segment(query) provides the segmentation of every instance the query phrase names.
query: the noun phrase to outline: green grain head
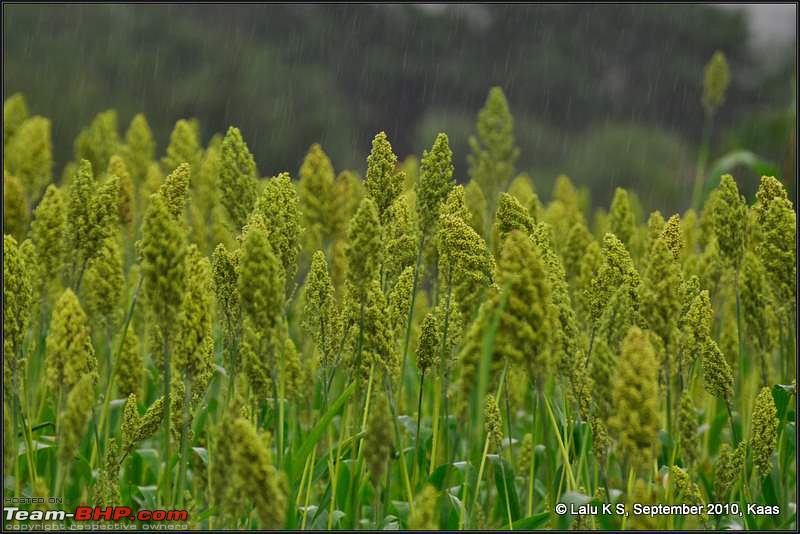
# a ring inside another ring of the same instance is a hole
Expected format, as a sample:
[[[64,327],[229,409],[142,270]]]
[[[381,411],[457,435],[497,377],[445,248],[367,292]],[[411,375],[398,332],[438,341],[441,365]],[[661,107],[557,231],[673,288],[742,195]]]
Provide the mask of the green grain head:
[[[249,215],[255,204],[257,194],[258,176],[254,159],[243,139],[239,128],[229,127],[221,146],[221,158],[218,187],[221,193],[221,199],[235,230],[241,229],[245,224]]]
[[[723,104],[728,86],[730,82],[730,75],[728,63],[723,52],[719,51],[715,51],[704,70],[702,104],[707,115],[713,115],[719,107]]]
[[[454,169],[452,161],[453,154],[450,148],[447,135],[443,133],[439,133],[430,151],[425,150],[420,164],[419,182],[417,188],[417,215],[421,231],[431,235],[436,229],[442,204],[447,198],[454,185],[453,175]]]
[[[609,211],[609,231],[617,236],[622,243],[629,247],[636,223],[628,195],[628,193],[625,189],[617,187]]]
[[[733,373],[729,364],[716,342],[710,338],[706,343],[703,352],[703,362],[704,382],[705,388],[710,394],[719,399],[729,402],[733,394],[734,378]]]
[[[755,400],[752,417],[752,423],[750,444],[752,448],[753,462],[760,477],[765,478],[771,471],[771,458],[776,445],[778,425],[777,411],[771,391],[769,387],[763,387]]]
[[[623,454],[629,455],[634,466],[645,467],[652,463],[659,425],[658,372],[658,363],[655,352],[646,333],[636,327],[632,327],[624,340],[616,374],[612,383],[613,414],[609,421],[609,428],[618,438],[618,445]]]
[[[58,457],[60,462],[72,462],[83,438],[86,434],[87,423],[96,399],[94,389],[97,376],[92,372],[88,372],[81,375],[73,388],[69,392],[66,398],[65,406],[58,419],[60,439]]]
[[[284,172],[266,181],[263,189],[255,204],[255,212],[261,216],[268,231],[270,244],[274,252],[279,259],[283,269],[287,296],[294,290],[295,276],[297,271],[301,232],[299,204],[297,192],[289,174]]]
[[[50,325],[46,342],[46,369],[48,385],[55,392],[62,390],[68,391],[75,387],[84,376],[92,376],[96,381],[97,362],[91,340],[87,317],[82,309],[77,297],[71,290],[67,288],[62,294],[55,306]]]
[[[155,142],[153,138],[152,132],[144,115],[140,113],[133,117],[125,135],[125,146],[122,152],[125,163],[127,168],[130,172],[134,183],[139,184],[143,182],[146,175],[148,166],[153,161],[155,154]]]
[[[398,160],[384,131],[375,135],[372,144],[372,148],[367,160],[367,170],[365,182],[368,196],[372,199],[376,206],[381,224],[387,224],[387,213],[391,205],[403,190],[404,176],[403,172],[398,166]]]
[[[161,163],[164,173],[169,175],[182,164],[186,162],[193,170],[198,167],[202,154],[202,149],[196,124],[191,121],[184,119],[180,119],[176,123],[171,133],[169,144],[166,150],[166,155],[162,158]]]
[[[364,300],[369,282],[379,274],[382,261],[383,245],[381,241],[381,228],[378,209],[374,201],[370,198],[364,198],[358,210],[351,220],[348,232],[348,243],[346,251],[347,261],[347,280],[353,290],[356,301],[360,302]]]

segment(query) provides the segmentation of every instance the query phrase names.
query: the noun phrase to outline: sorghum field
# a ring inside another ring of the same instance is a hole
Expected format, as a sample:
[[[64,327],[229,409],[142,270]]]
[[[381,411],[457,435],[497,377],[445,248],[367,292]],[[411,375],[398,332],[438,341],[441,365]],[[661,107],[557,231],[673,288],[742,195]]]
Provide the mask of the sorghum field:
[[[300,168],[262,178],[240,130],[233,126],[202,147],[196,120],[178,120],[167,147],[156,147],[145,116],[137,115],[122,134],[114,111],[100,112],[75,140],[75,161],[53,173],[48,119],[30,114],[20,93],[4,102],[4,491],[22,510],[74,510],[79,506],[124,506],[139,510],[187,510],[175,525],[196,529],[796,529],[796,211],[780,178],[763,176],[754,199],[742,196],[734,176],[707,181],[700,165],[696,208],[680,213],[644,213],[635,192],[617,188],[610,206],[590,212],[588,195],[563,175],[547,193],[514,167],[517,157],[511,112],[501,89],[493,87],[478,114],[467,176],[454,176],[447,134],[440,133],[421,157],[399,161],[383,131],[374,136],[364,175],[334,168],[323,147],[313,144]],[[722,100],[727,74],[718,56],[707,71],[705,105],[709,116]],[[693,513],[653,506],[700,505]],[[3,514],[8,529],[30,525]]]

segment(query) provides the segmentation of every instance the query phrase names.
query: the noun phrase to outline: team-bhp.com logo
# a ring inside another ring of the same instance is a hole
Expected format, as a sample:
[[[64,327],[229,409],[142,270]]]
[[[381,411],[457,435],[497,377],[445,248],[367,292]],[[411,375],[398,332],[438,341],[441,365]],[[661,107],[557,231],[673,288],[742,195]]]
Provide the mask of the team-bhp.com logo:
[[[4,515],[6,520],[31,521],[62,521],[69,519],[76,521],[120,521],[124,520],[135,521],[186,521],[188,517],[187,510],[141,510],[135,513],[128,507],[108,507],[104,508],[98,507],[78,506],[73,513],[68,513],[63,510],[33,511],[22,510],[16,507],[4,507]]]

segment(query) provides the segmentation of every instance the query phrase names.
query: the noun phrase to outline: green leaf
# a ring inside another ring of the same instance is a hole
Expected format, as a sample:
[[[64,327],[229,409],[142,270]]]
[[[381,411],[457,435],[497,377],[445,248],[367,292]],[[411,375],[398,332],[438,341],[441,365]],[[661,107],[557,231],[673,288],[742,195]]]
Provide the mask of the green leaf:
[[[777,416],[779,421],[783,421],[793,393],[794,393],[794,389],[791,385],[775,384],[772,388],[772,394],[777,411]]]
[[[549,521],[551,512],[545,511],[516,521],[511,524],[514,531],[519,531],[538,530]],[[507,528],[503,528],[505,531]]]
[[[313,449],[322,437],[326,429],[338,411],[339,411],[355,390],[357,382],[352,382],[337,399],[332,403],[327,411],[308,434],[300,447],[292,456],[289,464],[290,468],[290,485],[294,485],[296,474],[301,473],[308,455]]]
[[[506,461],[498,456],[499,455],[487,455],[494,466],[495,485],[498,492],[500,507],[503,513],[505,519],[507,514],[506,505],[507,500],[513,522],[520,518],[520,511],[519,501],[514,482],[515,479],[513,469]]]
[[[750,151],[744,150],[736,150],[725,154],[715,161],[708,174],[704,186],[704,198],[712,190],[719,185],[720,177],[724,174],[730,173],[738,167],[745,167],[751,170],[760,176],[779,176],[779,170],[775,165]]]

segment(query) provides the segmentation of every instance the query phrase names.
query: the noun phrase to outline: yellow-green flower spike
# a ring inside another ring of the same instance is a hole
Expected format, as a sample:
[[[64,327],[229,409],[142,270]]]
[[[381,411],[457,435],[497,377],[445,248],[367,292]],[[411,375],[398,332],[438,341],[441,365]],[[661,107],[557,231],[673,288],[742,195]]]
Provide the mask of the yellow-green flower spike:
[[[177,166],[164,180],[159,189],[159,194],[163,199],[171,216],[177,221],[183,220],[182,219],[187,200],[190,182],[190,165],[183,163]]]
[[[120,143],[118,129],[117,114],[115,110],[107,110],[96,115],[91,124],[80,132],[75,141],[75,160],[87,159],[91,164],[93,169],[97,171],[107,168],[112,155],[118,152]]]
[[[751,340],[759,355],[761,365],[762,380],[763,384],[767,383],[769,372],[767,365],[767,359],[775,345],[775,340],[779,338],[775,315],[771,300],[766,271],[761,261],[753,252],[747,251],[744,258],[739,283],[741,306],[744,323],[748,333],[747,337]]]
[[[498,452],[502,449],[503,435],[503,428],[500,410],[496,399],[491,393],[486,396],[484,407],[484,416],[486,432],[495,451]]]
[[[591,314],[594,321],[598,321],[609,298],[617,288],[623,285],[628,289],[633,303],[634,309],[638,309],[638,292],[640,279],[629,253],[619,239],[613,234],[608,233],[603,237],[602,250],[603,260],[595,278],[592,279],[589,297],[591,305]]]
[[[334,365],[334,356],[336,337],[336,326],[338,321],[334,291],[324,253],[320,249],[312,256],[311,269],[305,283],[303,317],[303,325],[313,340],[315,345],[321,356],[321,366],[327,369]]]
[[[435,369],[438,364],[438,352],[440,349],[440,339],[439,334],[438,321],[434,314],[429,312],[423,319],[420,330],[419,343],[416,350],[416,356],[417,366],[422,376],[430,369]]]
[[[469,217],[463,218],[475,231],[479,236],[483,236],[486,231],[485,227],[486,223],[488,206],[487,200],[481,188],[476,181],[470,181],[464,188],[464,199],[465,205],[470,215]]]
[[[68,289],[63,292],[56,304],[50,325],[46,343],[47,347],[46,364],[48,384],[53,391],[58,391],[62,388],[68,390],[74,387],[83,376],[93,375],[97,367],[97,362],[91,340],[87,317],[81,307],[77,297],[72,290]]]
[[[686,246],[683,238],[683,234],[681,226],[681,220],[679,215],[673,214],[667,221],[661,233],[661,237],[665,242],[671,253],[673,258],[676,262],[680,262],[683,256]]]
[[[397,352],[394,348],[394,338],[389,316],[386,299],[377,280],[373,280],[369,285],[364,308],[363,327],[362,371],[368,380],[369,368],[373,362],[376,366],[376,370],[383,371],[394,381],[399,373],[399,360]]]
[[[133,220],[134,216],[134,184],[122,158],[116,154],[110,158],[107,174],[116,176],[119,181],[119,194],[118,209],[119,221],[123,228],[129,227]]]
[[[466,191],[464,186],[459,184],[453,187],[445,200],[440,212],[440,218],[451,215],[460,218],[469,224],[472,218],[472,215],[466,204]]]
[[[607,421],[613,410],[613,381],[616,374],[617,366],[617,357],[611,350],[605,340],[599,339],[595,343],[591,357],[590,368],[590,374],[593,379],[592,395],[594,403],[595,414],[604,421]]]
[[[262,439],[249,421],[243,418],[237,418],[231,425],[228,446],[232,447],[232,462],[229,466],[230,478],[228,482],[240,495],[252,495],[255,511],[259,519],[259,529],[274,530],[284,528],[287,497],[285,475],[273,466],[271,456]],[[258,492],[251,492],[252,488],[259,488]]]
[[[683,321],[681,347],[683,356],[689,365],[696,361],[702,355],[706,345],[711,335],[711,328],[713,317],[713,313],[708,290],[702,290],[693,298]]]
[[[145,369],[144,364],[140,350],[140,344],[139,339],[133,329],[129,329],[126,333],[119,359],[117,366],[117,372],[115,382],[118,398],[127,397],[132,394],[136,395],[140,395],[145,374]]]
[[[437,518],[437,505],[439,493],[433,485],[428,484],[415,496],[414,506],[409,516],[408,525],[408,530],[424,530],[428,531],[435,530],[439,530]]]
[[[270,332],[263,334],[255,329],[253,322],[249,317],[245,317],[238,355],[241,362],[241,369],[249,384],[254,397],[259,400],[264,400],[273,396],[272,388],[273,366],[275,362],[274,353],[278,341],[277,334],[270,335]],[[265,355],[264,350],[271,350]]]
[[[688,254],[692,254],[696,253],[700,240],[700,235],[699,220],[696,210],[689,208],[684,214],[680,221],[681,225],[682,238],[685,245],[685,250]]]
[[[740,479],[745,458],[748,441],[742,440],[734,451],[727,443],[723,443],[720,448],[718,459],[715,465],[714,474],[714,486],[717,500],[723,500],[727,494],[729,489]]]
[[[493,243],[498,253],[501,250],[502,244],[507,235],[514,230],[518,230],[528,235],[533,231],[534,222],[527,210],[516,198],[509,194],[504,192],[500,193],[493,230]]]
[[[617,236],[620,241],[628,247],[630,244],[630,240],[633,234],[636,223],[629,199],[628,193],[625,189],[617,187],[609,211],[609,231]]]
[[[256,200],[258,176],[254,159],[243,139],[239,128],[229,127],[221,146],[221,158],[219,180],[219,189],[221,193],[221,200],[236,231],[244,226]]]
[[[419,183],[417,189],[417,209],[420,231],[428,233],[434,232],[438,221],[441,205],[447,198],[455,184],[452,177],[454,170],[452,159],[453,155],[449,145],[448,136],[443,133],[439,133],[430,151],[424,151],[420,166]]]
[[[708,115],[713,115],[718,108],[723,104],[728,86],[730,82],[730,76],[728,64],[724,53],[720,51],[715,51],[704,70],[703,89],[703,95],[702,100],[704,109]]]
[[[88,262],[83,284],[83,293],[86,310],[94,322],[101,328],[100,332],[106,332],[115,326],[120,319],[119,306],[122,300],[125,281],[123,269],[122,255],[118,238],[115,236],[104,239],[96,255]]]
[[[142,237],[140,249],[144,292],[148,306],[154,314],[158,323],[166,325],[174,323],[185,290],[186,248],[185,235],[179,224],[174,220],[166,202],[161,195],[152,195],[142,224]]]
[[[41,291],[58,279],[64,267],[64,260],[65,248],[64,237],[67,223],[66,214],[66,204],[63,191],[51,184],[47,189],[42,200],[34,211],[34,218],[31,224],[31,239],[34,246],[36,257],[36,267],[39,277],[37,287]]]
[[[681,501],[693,505],[699,505],[703,506],[705,504],[699,488],[697,484],[691,481],[686,471],[674,465],[670,467],[670,474],[675,485],[676,495]]]
[[[147,172],[147,168],[155,157],[155,142],[153,138],[152,132],[146,119],[143,114],[140,113],[134,116],[125,135],[125,146],[123,154],[126,165],[135,183],[140,184],[143,182]]]
[[[739,193],[737,185],[731,175],[722,175],[718,191],[718,200],[714,203],[711,218],[714,233],[717,239],[721,256],[726,265],[738,269],[743,258],[746,241],[747,207],[744,198]]]
[[[274,252],[279,259],[283,268],[287,294],[293,290],[298,261],[301,234],[299,204],[297,192],[288,173],[284,172],[268,180],[255,204],[255,212],[260,214],[269,233],[269,242]]]
[[[651,465],[654,457],[654,446],[659,428],[658,365],[655,352],[646,333],[636,327],[632,327],[623,342],[621,354],[613,382],[613,398],[614,414],[609,421],[609,428],[618,438],[618,444],[623,454],[628,455],[635,466],[644,467]]]
[[[218,244],[212,255],[212,266],[214,290],[217,300],[221,307],[227,321],[234,323],[238,314],[239,298],[238,285],[238,268],[239,256],[238,251],[231,252],[222,244]]]
[[[408,314],[411,303],[414,272],[414,266],[408,266],[400,274],[389,292],[387,296],[390,327],[397,339],[404,333]]]
[[[114,438],[110,438],[107,442],[105,456],[94,490],[94,505],[99,507],[120,506],[122,502],[119,484],[120,457],[119,448]]]
[[[515,173],[515,163],[519,156],[520,150],[515,146],[513,119],[505,96],[501,87],[491,87],[484,106],[479,112],[476,124],[476,135],[469,138],[471,152],[468,156],[469,175],[483,191],[486,196],[489,208],[493,212],[498,192],[506,190]]]
[[[335,212],[337,205],[334,168],[329,158],[320,145],[315,143],[310,148],[299,170],[299,180],[297,186],[298,200],[303,224],[311,246],[315,248],[322,247],[333,238],[336,232],[336,222],[340,214]]]
[[[380,224],[377,206],[371,198],[363,198],[358,210],[351,220],[348,231],[348,243],[346,251],[347,261],[347,280],[355,292],[355,299],[360,302],[364,300],[369,282],[378,275],[382,261],[381,225]]]
[[[453,287],[453,292],[461,312],[466,317],[470,317],[480,301],[482,292],[491,284],[495,263],[483,239],[462,219],[456,216],[445,216],[439,222],[439,237],[441,261],[440,267],[452,281]]]
[[[580,221],[573,224],[568,233],[566,245],[563,252],[563,262],[566,275],[571,280],[575,279],[579,274],[587,253],[587,249],[593,238],[584,222]]]
[[[28,117],[28,110],[26,100],[22,93],[15,93],[4,101],[3,112],[3,121],[4,149],[8,142]]]
[[[699,438],[697,416],[696,409],[689,390],[685,390],[681,396],[678,420],[678,425],[681,454],[686,464],[694,462],[698,457],[698,445]]]
[[[773,176],[762,176],[760,180],[758,191],[756,193],[757,202],[753,206],[758,215],[759,223],[763,223],[762,217],[767,211],[772,200],[780,198],[789,200],[787,192],[783,184]]]
[[[198,132],[191,122],[184,119],[180,119],[176,123],[170,136],[170,141],[166,151],[166,155],[162,158],[161,163],[165,174],[170,174],[180,165],[184,163],[188,164],[192,169],[196,169],[199,165],[200,159],[202,155],[202,149],[199,137]]]
[[[750,441],[753,457],[753,462],[759,474],[762,478],[767,476],[771,470],[771,457],[776,445],[778,424],[777,411],[771,391],[769,387],[763,387],[756,398],[753,410],[752,419],[751,437]]]
[[[405,198],[401,196],[391,205],[387,213],[384,229],[386,247],[384,257],[384,275],[386,280],[393,282],[406,267],[413,266],[417,255],[417,244],[416,225],[412,218],[412,213]]]
[[[386,215],[389,208],[402,191],[404,180],[403,172],[398,168],[397,157],[394,153],[385,132],[379,132],[372,141],[372,148],[367,160],[366,187],[368,195],[375,203],[381,223],[386,224]]]
[[[592,305],[593,300],[591,288],[592,282],[603,262],[603,258],[600,244],[596,240],[592,240],[587,244],[582,261],[579,263],[579,267],[574,286],[574,294],[576,310],[581,320],[587,322],[591,321]]]
[[[524,206],[528,209],[536,194],[533,184],[532,178],[526,173],[521,173],[516,176],[510,184],[507,192],[513,196]]]
[[[364,439],[364,457],[373,483],[376,487],[381,484],[383,475],[392,455],[394,436],[391,430],[392,426],[392,417],[386,396],[380,388],[374,395],[371,402],[366,435]]]
[[[135,443],[146,439],[154,435],[161,426],[163,420],[165,408],[164,397],[159,397],[146,411],[138,420],[138,425],[134,433],[132,442]]]
[[[677,325],[682,303],[681,285],[682,281],[680,267],[675,261],[666,241],[662,236],[654,242],[649,255],[640,290],[641,314],[649,329],[657,334],[665,344],[669,344],[672,331]]]
[[[212,372],[213,360],[213,352],[208,351],[213,348],[212,325],[212,308],[213,302],[211,265],[208,259],[202,256],[196,246],[190,244],[186,258],[186,270],[185,291],[176,327],[176,334],[174,350],[174,364],[183,374],[185,378],[191,378],[193,382],[202,381]]]
[[[97,185],[93,176],[91,164],[86,160],[81,160],[75,176],[70,185],[67,209],[67,230],[69,238],[69,244],[74,252],[73,265],[79,268],[95,255],[105,239],[111,236],[117,228],[119,195],[119,179],[114,175]]]
[[[29,268],[22,255],[19,246],[14,238],[8,235],[4,235],[3,260],[4,267],[3,284],[3,331],[4,381],[9,394],[14,391],[10,386],[14,381],[17,388],[21,385],[22,376],[21,361],[22,344],[26,331],[33,298],[31,286]]]
[[[507,357],[511,363],[520,365],[530,373],[547,373],[546,357],[547,351],[552,336],[548,319],[551,288],[539,249],[527,235],[515,229],[509,234],[505,242],[498,267],[498,285],[507,293],[506,301],[496,335],[495,352]]]
[[[27,232],[29,219],[29,207],[24,188],[21,182],[16,176],[8,174],[4,168],[3,183],[3,227],[5,232],[19,240],[22,240]]]
[[[285,364],[286,386],[286,394],[289,399],[296,402],[303,399],[312,386],[312,375],[306,373],[310,369],[302,363],[296,346],[292,340],[287,338],[283,355]]]
[[[419,162],[416,156],[410,153],[402,162],[400,166],[404,176],[403,192],[408,192],[415,189],[419,181]]]
[[[243,241],[239,266],[239,294],[247,297],[241,299],[242,311],[251,321],[260,334],[267,336],[274,335],[284,308],[284,272],[279,260],[271,247],[263,221],[257,219],[248,225]]]
[[[53,161],[51,135],[51,124],[49,120],[39,116],[34,116],[24,121],[10,140],[4,151],[4,168],[7,168],[9,173],[17,177],[25,188],[29,204],[33,205],[37,203],[44,189],[52,180]]]
[[[796,213],[790,201],[777,197],[770,202],[763,219],[762,230],[762,239],[756,250],[766,270],[768,279],[779,304],[786,310],[791,310],[795,305],[797,269],[796,243],[797,233]]]
[[[705,346],[703,356],[704,385],[706,390],[712,395],[722,400],[728,401],[733,394],[734,378],[731,368],[716,342],[709,339]]]
[[[60,438],[58,457],[61,462],[72,462],[82,439],[85,434],[86,424],[95,401],[94,385],[97,377],[92,373],[80,374],[79,379],[68,394],[63,412],[59,416],[58,421]]]

